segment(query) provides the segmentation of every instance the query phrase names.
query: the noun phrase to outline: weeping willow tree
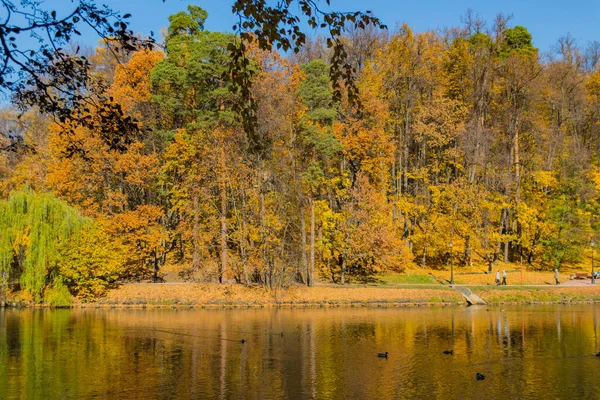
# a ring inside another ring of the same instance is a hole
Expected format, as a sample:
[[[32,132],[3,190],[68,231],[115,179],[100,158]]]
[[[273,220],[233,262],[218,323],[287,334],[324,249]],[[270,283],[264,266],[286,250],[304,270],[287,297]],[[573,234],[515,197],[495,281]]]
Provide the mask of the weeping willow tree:
[[[28,189],[11,193],[7,200],[0,201],[0,273],[4,276],[18,277],[21,285],[21,289],[33,296],[36,301],[40,302],[45,286],[55,280],[60,284],[60,278],[52,275],[53,269],[57,264],[59,254],[58,247],[69,241],[77,242],[83,226],[90,221],[64,202],[49,194],[38,194]]]

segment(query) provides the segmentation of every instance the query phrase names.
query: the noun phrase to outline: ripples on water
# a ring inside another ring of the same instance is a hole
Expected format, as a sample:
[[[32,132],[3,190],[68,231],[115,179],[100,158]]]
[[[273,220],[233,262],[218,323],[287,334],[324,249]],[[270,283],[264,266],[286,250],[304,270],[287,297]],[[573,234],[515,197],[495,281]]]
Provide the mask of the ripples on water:
[[[0,310],[0,399],[190,399],[330,399],[461,398],[485,399],[548,398],[599,399],[600,357],[594,357],[599,348],[600,305],[555,305],[505,308],[476,307],[385,309],[352,308],[281,310]],[[482,382],[474,378],[478,371],[487,377]],[[390,352],[388,359],[376,357],[386,351]],[[443,350],[454,350],[454,355],[444,355]]]

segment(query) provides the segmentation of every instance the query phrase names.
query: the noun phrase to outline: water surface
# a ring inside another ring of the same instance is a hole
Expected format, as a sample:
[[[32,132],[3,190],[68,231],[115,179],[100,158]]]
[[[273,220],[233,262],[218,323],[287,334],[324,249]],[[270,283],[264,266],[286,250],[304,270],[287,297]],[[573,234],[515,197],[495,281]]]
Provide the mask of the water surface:
[[[600,364],[598,335],[600,305],[557,305],[553,306],[409,308],[371,308],[220,310],[119,310],[103,309],[71,310],[0,310],[0,399],[189,399],[330,399],[463,398],[507,399],[512,398],[600,398]],[[378,358],[377,353],[389,351],[389,359]],[[487,377],[482,382],[475,379],[477,371]],[[444,355],[443,350],[453,350],[455,355]]]

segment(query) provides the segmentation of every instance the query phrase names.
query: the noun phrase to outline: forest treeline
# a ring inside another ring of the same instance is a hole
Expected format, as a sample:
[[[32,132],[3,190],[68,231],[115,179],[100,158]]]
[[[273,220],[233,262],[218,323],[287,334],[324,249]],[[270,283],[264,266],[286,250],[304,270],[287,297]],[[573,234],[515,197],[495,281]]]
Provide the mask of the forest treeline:
[[[4,108],[0,123],[22,143],[17,151],[0,153],[2,203],[0,207],[0,268],[4,281],[18,282],[34,299],[71,293],[82,297],[99,295],[115,280],[138,280],[160,275],[165,266],[176,267],[183,279],[265,285],[272,288],[297,283],[363,281],[381,273],[415,267],[447,268],[451,257],[455,266],[515,262],[546,269],[583,262],[599,222],[600,42],[580,49],[569,35],[558,40],[554,54],[541,54],[524,26],[510,26],[502,16],[489,26],[469,13],[462,27],[418,33],[405,24],[390,32],[373,28],[347,31],[344,39],[359,91],[358,103],[333,95],[325,38],[312,39],[298,53],[282,54],[253,47],[246,48],[254,72],[251,92],[255,129],[246,131],[238,116],[240,93],[230,89],[228,48],[237,38],[232,34],[204,30],[207,13],[197,6],[170,16],[162,48],[114,54],[101,45],[89,54],[95,78],[107,86],[110,97],[140,128],[135,135],[113,147],[102,126],[102,107],[82,104],[86,122],[52,120],[32,110],[20,117],[16,111]]]

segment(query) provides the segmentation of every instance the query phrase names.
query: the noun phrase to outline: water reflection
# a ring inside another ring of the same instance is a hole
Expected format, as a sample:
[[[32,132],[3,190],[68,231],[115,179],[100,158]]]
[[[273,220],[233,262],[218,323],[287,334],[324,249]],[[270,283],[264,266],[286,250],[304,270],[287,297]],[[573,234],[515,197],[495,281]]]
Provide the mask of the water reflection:
[[[93,398],[148,399],[160,398],[258,399],[302,398],[306,399],[341,398],[351,399],[428,398],[600,398],[600,391],[595,384],[598,361],[597,323],[600,307],[591,305],[514,307],[505,309],[480,307],[463,308],[262,310],[152,310],[0,310],[0,399]],[[486,381],[475,381],[475,372],[486,374]],[[378,358],[376,353],[389,351],[389,359]],[[444,355],[443,350],[453,350],[455,355]]]

